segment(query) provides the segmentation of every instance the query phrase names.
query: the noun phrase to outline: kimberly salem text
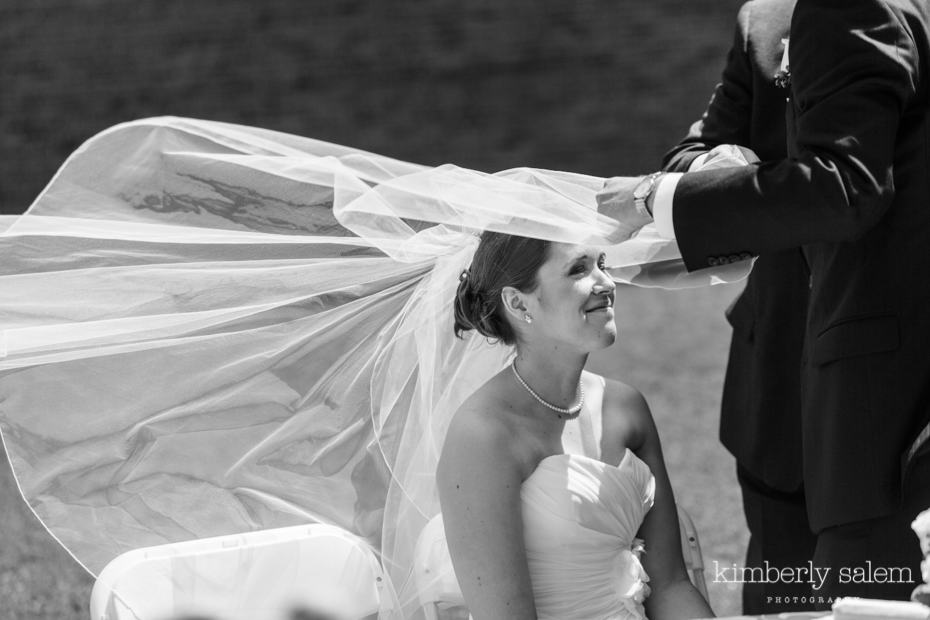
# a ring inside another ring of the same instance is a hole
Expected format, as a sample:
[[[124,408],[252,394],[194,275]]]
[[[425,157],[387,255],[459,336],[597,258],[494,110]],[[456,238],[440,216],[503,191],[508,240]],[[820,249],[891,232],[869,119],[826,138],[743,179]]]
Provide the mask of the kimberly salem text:
[[[808,583],[815,592],[821,588],[830,576],[833,567],[818,567],[809,561],[806,566],[792,567],[781,567],[771,566],[767,560],[759,567],[746,567],[735,564],[723,565],[714,560],[714,583],[778,583],[785,584]],[[840,584],[905,583],[915,583],[910,567],[893,567],[877,566],[867,560],[863,566],[838,567],[837,578]]]

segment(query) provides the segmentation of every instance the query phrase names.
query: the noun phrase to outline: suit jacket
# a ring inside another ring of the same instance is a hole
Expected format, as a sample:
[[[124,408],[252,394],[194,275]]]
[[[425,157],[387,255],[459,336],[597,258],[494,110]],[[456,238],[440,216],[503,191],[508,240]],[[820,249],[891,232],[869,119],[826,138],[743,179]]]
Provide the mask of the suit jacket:
[[[802,246],[812,274],[802,374],[802,442],[804,483],[811,525],[816,531],[832,525],[883,516],[896,511],[901,497],[901,457],[930,417],[930,357],[925,350],[930,338],[930,111],[930,4],[925,0],[798,0],[791,22],[789,103],[787,113],[788,157],[738,169],[686,173],[678,183],[674,199],[674,227],[686,265],[693,270],[741,252],[766,253]]]
[[[807,266],[799,248],[760,255],[740,296],[726,313],[733,330],[721,408],[720,438],[723,444],[749,473],[773,488],[784,492],[796,491],[802,483],[800,367],[809,283]],[[795,0],[749,0],[739,11],[734,42],[729,52],[722,77],[701,120],[693,124],[687,136],[663,158],[663,170],[686,172],[696,157],[721,144],[737,144],[751,149],[763,160],[783,159],[787,153],[785,91],[774,84],[784,51],[783,39],[787,38]]]

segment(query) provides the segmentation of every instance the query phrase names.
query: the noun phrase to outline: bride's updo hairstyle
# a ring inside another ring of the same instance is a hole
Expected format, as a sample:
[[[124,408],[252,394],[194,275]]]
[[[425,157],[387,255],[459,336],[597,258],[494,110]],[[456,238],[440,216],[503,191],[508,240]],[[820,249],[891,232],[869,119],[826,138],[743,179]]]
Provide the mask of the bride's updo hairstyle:
[[[501,294],[504,287],[511,286],[523,292],[531,292],[537,287],[537,272],[548,258],[550,241],[485,231],[481,237],[470,267],[461,274],[454,305],[455,335],[461,338],[464,331],[474,330],[489,338],[511,345],[516,342],[516,334],[505,314]]]

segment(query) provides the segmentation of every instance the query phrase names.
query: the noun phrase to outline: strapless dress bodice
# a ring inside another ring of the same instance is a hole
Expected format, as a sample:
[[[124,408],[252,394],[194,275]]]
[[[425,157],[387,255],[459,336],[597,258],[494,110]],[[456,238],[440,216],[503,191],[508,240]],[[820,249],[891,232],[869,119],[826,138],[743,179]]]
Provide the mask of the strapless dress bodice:
[[[648,594],[648,578],[638,558],[644,546],[635,536],[654,499],[654,479],[647,465],[628,449],[619,465],[613,466],[590,457],[574,454],[558,454],[544,458],[522,485],[521,494],[525,543],[538,617],[542,620],[620,620],[645,618],[642,602]]]

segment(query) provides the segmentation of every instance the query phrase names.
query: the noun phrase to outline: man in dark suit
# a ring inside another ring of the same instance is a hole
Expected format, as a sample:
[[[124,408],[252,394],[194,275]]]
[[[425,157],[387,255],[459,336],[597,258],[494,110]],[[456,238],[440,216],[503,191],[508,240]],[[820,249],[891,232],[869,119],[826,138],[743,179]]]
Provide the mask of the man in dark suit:
[[[846,595],[906,599],[919,576],[919,551],[908,525],[919,510],[930,505],[930,449],[920,440],[930,421],[930,250],[930,26],[930,4],[925,0],[798,0],[790,27],[787,124],[788,156],[743,167],[647,177],[633,188],[621,181],[609,180],[599,197],[601,209],[632,231],[655,219],[658,230],[677,239],[687,268],[695,269],[802,246],[811,277],[801,382],[803,480],[809,519],[817,538],[813,566],[826,571],[823,582],[811,577],[818,607],[828,607],[831,597]]]
[[[721,407],[720,440],[737,460],[737,472],[750,536],[745,566],[791,568],[806,566],[813,556],[816,539],[808,524],[801,472],[800,364],[810,277],[801,250],[794,248],[759,256],[743,290],[726,314],[733,329]],[[788,154],[785,122],[786,92],[776,80],[784,55],[795,0],[750,0],[740,8],[734,42],[729,52],[722,77],[701,120],[693,124],[687,136],[664,156],[663,170],[681,172],[699,167],[720,145],[744,146],[764,161],[782,159]],[[746,583],[742,587],[743,614],[759,614],[812,609],[809,600],[810,586],[805,583]]]

